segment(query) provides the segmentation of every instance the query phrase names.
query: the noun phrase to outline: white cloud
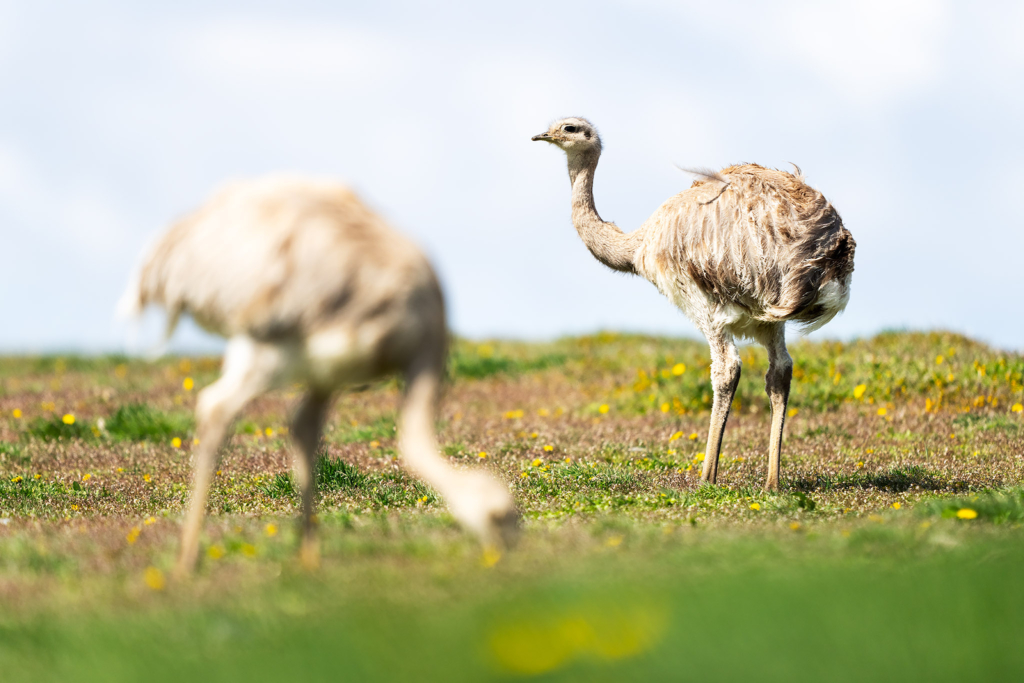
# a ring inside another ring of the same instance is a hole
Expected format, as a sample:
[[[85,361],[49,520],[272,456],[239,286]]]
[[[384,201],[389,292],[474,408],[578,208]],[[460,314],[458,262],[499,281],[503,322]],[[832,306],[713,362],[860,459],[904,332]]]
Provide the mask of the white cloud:
[[[365,28],[310,23],[248,20],[216,22],[203,26],[186,37],[183,46],[191,66],[203,75],[245,86],[269,85],[290,90],[317,87],[329,89],[367,83],[390,76],[406,58],[398,44]]]
[[[839,1],[801,0],[767,3],[738,1],[709,3],[698,0],[647,0],[647,4],[672,13],[725,41],[728,51],[742,54],[750,66],[771,71],[781,87],[793,90],[822,88],[856,108],[876,109],[902,99],[908,91],[915,91],[936,81],[942,66],[944,42],[952,26],[952,11],[945,0],[845,0]],[[727,61],[725,54],[710,54],[710,62]],[[801,82],[809,76],[812,82]]]
[[[130,222],[119,208],[124,203],[101,188],[77,182],[70,187],[62,187],[54,178],[43,175],[10,145],[0,144],[0,215],[14,221],[31,234],[14,235],[7,247],[17,247],[22,240],[47,241],[55,248],[88,257],[94,266],[120,266],[125,256],[131,254],[135,241]]]
[[[793,48],[793,55],[837,92],[853,102],[876,105],[899,97],[909,89],[918,89],[932,83],[938,75],[941,63],[943,42],[950,27],[951,14],[946,3],[932,0],[857,0],[853,2],[791,2],[772,25],[779,44]]]

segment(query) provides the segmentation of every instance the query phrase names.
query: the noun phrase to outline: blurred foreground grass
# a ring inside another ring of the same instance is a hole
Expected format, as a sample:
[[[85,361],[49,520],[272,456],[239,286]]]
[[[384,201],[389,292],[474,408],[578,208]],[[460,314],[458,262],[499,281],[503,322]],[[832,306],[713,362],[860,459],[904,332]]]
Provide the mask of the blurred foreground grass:
[[[740,535],[727,530],[633,528],[587,535],[568,531],[534,534],[521,549],[491,567],[482,566],[473,548],[455,539],[424,541],[431,529],[416,529],[340,543],[337,539],[351,533],[330,524],[324,529],[334,549],[321,573],[307,576],[288,559],[289,542],[258,557],[227,559],[186,586],[168,584],[156,592],[145,585],[150,576],[87,577],[36,588],[48,593],[0,615],[0,667],[5,681],[270,680],[514,680],[907,681],[1017,680],[1024,671],[1024,582],[1020,581],[1024,536],[1019,529],[998,532],[936,517],[928,524],[873,523],[839,529],[818,527]]]

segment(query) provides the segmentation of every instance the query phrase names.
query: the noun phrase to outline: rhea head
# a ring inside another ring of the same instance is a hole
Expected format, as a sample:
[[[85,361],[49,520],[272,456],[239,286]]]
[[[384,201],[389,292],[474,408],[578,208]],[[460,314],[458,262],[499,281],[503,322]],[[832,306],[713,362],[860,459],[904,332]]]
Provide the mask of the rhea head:
[[[536,135],[530,138],[534,141],[546,141],[559,147],[571,157],[582,155],[588,156],[595,153],[599,155],[601,151],[601,141],[595,128],[589,121],[581,117],[569,117],[553,122],[547,132]]]

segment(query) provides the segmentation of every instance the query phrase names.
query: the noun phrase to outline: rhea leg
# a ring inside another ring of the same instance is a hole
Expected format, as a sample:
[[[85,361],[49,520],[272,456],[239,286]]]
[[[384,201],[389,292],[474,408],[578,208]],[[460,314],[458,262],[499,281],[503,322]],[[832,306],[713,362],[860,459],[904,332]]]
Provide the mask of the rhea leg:
[[[316,486],[317,451],[326,414],[330,404],[330,395],[310,390],[303,399],[293,418],[291,431],[295,447],[294,459],[296,480],[301,492],[302,513],[300,523],[301,542],[300,549],[300,559],[307,568],[316,568],[319,564],[319,548],[314,517]]]
[[[779,485],[782,439],[792,375],[792,360],[786,349],[783,325],[779,325],[769,343],[764,344],[768,350],[769,366],[766,376],[766,390],[771,404],[772,414],[767,477],[764,490],[777,490]]]
[[[216,382],[200,392],[197,402],[197,436],[200,442],[194,457],[193,485],[190,504],[182,533],[180,553],[176,569],[178,575],[188,574],[194,569],[198,556],[199,539],[210,485],[217,462],[217,454],[233,421],[248,402],[271,387],[276,377],[283,368],[283,357],[277,348],[258,344],[247,337],[236,337],[230,341],[225,353],[223,374]]]
[[[718,462],[722,438],[734,395],[739,381],[741,369],[741,361],[732,338],[724,333],[708,334],[712,360],[711,374],[714,396],[701,482],[716,483]]]

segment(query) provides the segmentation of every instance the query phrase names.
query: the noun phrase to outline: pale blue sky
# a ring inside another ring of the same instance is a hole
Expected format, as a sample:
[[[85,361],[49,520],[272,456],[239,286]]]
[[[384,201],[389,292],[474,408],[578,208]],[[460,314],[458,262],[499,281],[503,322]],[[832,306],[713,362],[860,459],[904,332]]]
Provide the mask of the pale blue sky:
[[[714,167],[745,160],[781,167],[794,160],[839,209],[858,242],[853,294],[848,310],[817,335],[848,337],[894,327],[954,329],[1005,347],[1024,348],[1024,220],[1020,212],[1024,145],[1024,4],[905,1],[708,3],[681,1],[467,4],[297,2],[57,3],[0,1],[0,307],[0,350],[122,350],[127,335],[111,314],[140,249],[171,220],[195,206],[225,179],[289,170],[344,178],[396,226],[415,237],[434,259],[446,288],[455,331],[463,335],[544,338],[602,328],[693,335],[696,330],[648,284],[606,271],[584,249],[569,221],[569,188],[562,154],[528,139],[560,115],[587,115],[600,129],[606,146],[594,191],[601,215],[633,230],[662,202],[690,183],[673,165]],[[210,345],[188,326],[175,339],[179,349]]]

